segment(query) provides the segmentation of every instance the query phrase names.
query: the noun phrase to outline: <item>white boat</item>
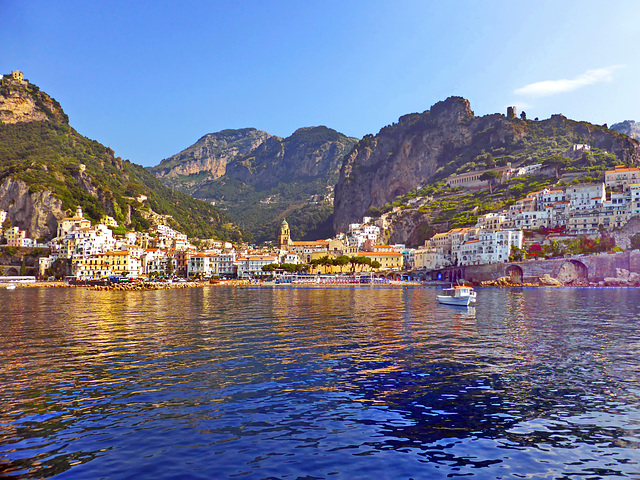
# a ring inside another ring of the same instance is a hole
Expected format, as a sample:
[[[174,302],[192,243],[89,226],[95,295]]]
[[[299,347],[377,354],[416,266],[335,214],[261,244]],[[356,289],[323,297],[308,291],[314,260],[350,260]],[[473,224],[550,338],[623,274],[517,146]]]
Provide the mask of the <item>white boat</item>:
[[[9,290],[14,290],[16,289],[16,285],[14,284],[10,284],[6,286],[6,289]]]
[[[443,290],[444,295],[437,295],[437,300],[441,303],[450,305],[467,306],[472,302],[476,302],[476,293],[471,286],[455,286]]]

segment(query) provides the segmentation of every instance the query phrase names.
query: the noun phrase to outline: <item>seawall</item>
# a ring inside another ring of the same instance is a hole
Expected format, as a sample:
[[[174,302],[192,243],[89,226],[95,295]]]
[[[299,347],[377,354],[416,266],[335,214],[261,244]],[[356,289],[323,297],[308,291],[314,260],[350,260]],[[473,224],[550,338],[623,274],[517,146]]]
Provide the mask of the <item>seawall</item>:
[[[433,280],[441,280],[454,283],[457,279],[478,283],[485,281],[495,280],[500,277],[508,276],[519,281],[535,280],[547,274],[565,283],[597,283],[603,281],[607,277],[617,277],[617,269],[623,269],[640,274],[640,250],[588,255],[569,256],[560,258],[482,265],[471,265],[447,268],[426,273],[427,277]]]

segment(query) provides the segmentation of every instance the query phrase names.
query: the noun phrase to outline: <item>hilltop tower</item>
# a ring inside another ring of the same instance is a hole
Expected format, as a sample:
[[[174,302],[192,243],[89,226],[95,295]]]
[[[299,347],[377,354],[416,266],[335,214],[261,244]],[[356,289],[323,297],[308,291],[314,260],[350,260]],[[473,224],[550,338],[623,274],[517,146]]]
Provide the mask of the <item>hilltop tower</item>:
[[[280,250],[288,250],[291,244],[290,233],[289,227],[287,221],[283,220],[280,226],[280,229],[278,237],[278,246]]]
[[[517,111],[516,106],[511,106],[507,107],[507,119],[513,120],[511,119],[516,119],[517,113]]]
[[[8,84],[28,86],[28,80],[24,79],[23,72],[17,70],[11,71],[11,75],[6,75],[0,76],[0,80],[2,80],[2,84]]]

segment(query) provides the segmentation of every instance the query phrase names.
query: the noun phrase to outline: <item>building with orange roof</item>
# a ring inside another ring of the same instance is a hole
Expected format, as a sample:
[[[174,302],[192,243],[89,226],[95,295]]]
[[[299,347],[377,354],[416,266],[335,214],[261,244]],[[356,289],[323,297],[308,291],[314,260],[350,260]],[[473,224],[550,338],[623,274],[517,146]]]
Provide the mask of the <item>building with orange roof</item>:
[[[372,262],[377,261],[381,264],[380,268],[386,270],[394,269],[397,270],[401,270],[403,267],[403,261],[404,257],[402,253],[390,251],[382,251],[378,252],[358,252],[358,256],[361,256],[370,258]]]
[[[217,273],[215,270],[215,262],[211,262],[211,256],[203,253],[190,255],[187,265],[187,277],[195,277],[199,276],[208,277]]]
[[[635,184],[640,183],[640,170],[636,167],[629,167],[625,165],[614,166],[614,169],[605,172],[605,184],[606,188],[610,188],[625,187],[630,184]]]

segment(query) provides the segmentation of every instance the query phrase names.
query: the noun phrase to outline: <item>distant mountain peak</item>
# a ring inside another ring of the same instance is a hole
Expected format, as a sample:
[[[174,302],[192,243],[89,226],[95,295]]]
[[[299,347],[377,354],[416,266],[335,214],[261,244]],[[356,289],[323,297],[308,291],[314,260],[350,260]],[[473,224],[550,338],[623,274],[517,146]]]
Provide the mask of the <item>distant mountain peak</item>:
[[[613,124],[610,128],[613,130],[626,135],[637,140],[640,140],[640,123],[633,120],[626,120],[619,123]]]

